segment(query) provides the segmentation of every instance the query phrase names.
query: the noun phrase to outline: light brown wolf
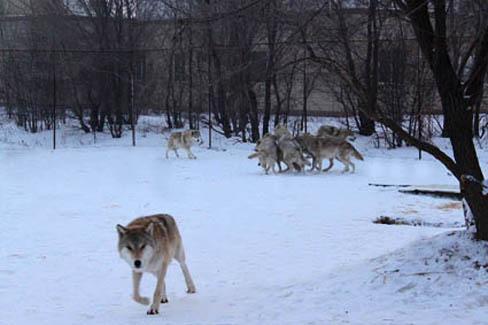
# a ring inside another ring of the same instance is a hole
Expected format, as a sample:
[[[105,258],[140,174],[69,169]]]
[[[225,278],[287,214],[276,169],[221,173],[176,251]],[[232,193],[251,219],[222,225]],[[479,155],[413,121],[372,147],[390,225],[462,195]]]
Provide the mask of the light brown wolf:
[[[257,151],[248,156],[249,159],[259,158],[259,166],[260,166],[265,170],[265,174],[268,174],[270,169],[275,173],[277,172],[275,166],[277,162],[277,160],[271,155],[264,151]]]
[[[168,154],[170,150],[174,151],[177,157],[179,157],[177,149],[182,148],[187,151],[188,157],[190,159],[196,159],[196,156],[192,153],[191,148],[194,142],[198,143],[202,143],[201,135],[198,130],[187,130],[182,132],[178,131],[179,132],[173,132],[170,136],[167,143],[166,158],[170,158]]]
[[[259,160],[259,164],[264,170],[267,175],[271,168],[273,172],[276,173],[275,164],[278,164],[279,171],[281,171],[280,159],[281,153],[276,143],[278,138],[275,135],[267,134],[257,141],[255,152],[248,157],[249,159],[258,158]]]
[[[328,125],[322,125],[317,132],[317,136],[321,137],[326,136],[338,138],[342,140],[345,140],[349,138],[352,140],[356,140],[354,134],[351,130],[343,128],[338,128],[334,126]]]
[[[295,138],[302,146],[303,150],[311,154],[313,158],[312,166],[312,170],[315,169],[322,170],[322,163],[324,159],[329,159],[329,166],[322,171],[329,171],[333,166],[334,159],[338,160],[345,165],[343,172],[348,172],[352,166],[352,172],[355,172],[355,166],[351,159],[352,156],[359,160],[364,160],[363,156],[355,149],[353,145],[346,141],[339,138],[329,137],[320,137],[307,134],[303,134]]]
[[[148,298],[140,295],[139,289],[142,276],[144,272],[149,272],[157,277],[157,282],[153,297],[152,303],[146,314],[158,314],[160,303],[168,303],[166,292],[165,277],[170,262],[174,259],[178,261],[184,276],[188,293],[195,293],[196,289],[185,261],[185,254],[181,237],[175,221],[172,216],[165,214],[158,214],[139,218],[134,220],[125,227],[118,224],[116,228],[119,236],[118,245],[118,251],[121,257],[128,263],[132,270],[133,288],[133,299],[137,302],[146,305],[150,302]]]

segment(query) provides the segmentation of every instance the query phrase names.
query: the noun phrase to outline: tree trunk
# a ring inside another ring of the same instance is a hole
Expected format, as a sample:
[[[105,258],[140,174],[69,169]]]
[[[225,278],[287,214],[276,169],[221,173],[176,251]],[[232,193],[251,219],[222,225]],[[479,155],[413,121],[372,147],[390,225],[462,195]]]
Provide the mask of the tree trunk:
[[[191,35],[190,38],[190,42],[189,47],[190,45],[189,56],[189,74],[188,95],[188,111],[189,127],[190,129],[194,129],[193,116],[193,50],[191,40]]]
[[[225,137],[229,138],[232,134],[230,123],[226,109],[226,95],[224,83],[224,76],[222,70],[222,65],[220,59],[217,54],[214,48],[212,48],[212,54],[215,70],[217,82],[217,109],[222,126]]]
[[[276,75],[273,75],[273,86],[275,94],[276,102],[276,109],[274,121],[274,126],[278,125],[280,121],[280,118],[282,106],[282,102],[280,94],[277,80]]]
[[[378,87],[378,39],[379,39],[376,14],[377,14],[377,0],[370,0],[369,9],[367,31],[367,53],[365,65],[366,94],[364,99],[367,103],[367,111],[374,113],[376,110]],[[375,124],[373,120],[360,112],[359,116],[361,123],[361,127],[359,131],[360,135],[371,136],[375,131]]]
[[[369,136],[371,136],[375,131],[375,125],[374,121],[364,114],[362,110],[359,110],[359,122],[360,122],[358,126],[360,135]]]
[[[405,2],[397,1],[407,14],[412,25],[424,57],[429,64],[434,76],[441,101],[444,119],[444,126],[443,135],[449,135],[453,151],[455,163],[437,148],[430,152],[437,151],[434,156],[453,172],[460,182],[464,197],[470,208],[476,223],[478,239],[488,240],[488,196],[484,196],[482,192],[482,183],[484,179],[473,142],[473,112],[469,109],[479,98],[486,74],[488,50],[488,26],[485,26],[473,59],[473,66],[467,81],[463,82],[454,69],[449,53],[449,47],[447,43],[446,12],[446,2],[441,0],[433,1],[434,7],[430,8],[429,3],[422,0],[412,0]],[[432,24],[433,19],[435,23],[435,30]],[[424,142],[423,146],[428,146]]]
[[[257,142],[259,139],[259,121],[258,117],[257,100],[255,92],[251,89],[248,89],[248,98],[250,106],[250,111],[251,133],[251,138],[252,142]]]
[[[107,116],[106,110],[103,109],[100,114],[100,117],[98,123],[97,132],[103,132]]]
[[[481,100],[478,100],[475,105],[475,109],[473,123],[473,135],[477,138],[481,137],[480,136],[480,114],[481,104]]]
[[[488,240],[488,196],[483,195],[483,187],[481,183],[468,177],[463,177],[461,180],[461,190],[465,199],[468,204],[472,214],[473,214],[476,228],[476,238],[480,240]]]
[[[220,79],[223,75],[218,76],[219,80],[217,83],[217,107],[220,117],[225,137],[230,138],[232,134],[232,132],[228,115],[226,110],[225,97],[225,91],[223,83]]]
[[[271,80],[270,76],[267,76],[265,83],[264,105],[263,124],[262,134],[263,136],[268,133],[269,133],[269,126],[271,107]]]
[[[302,91],[303,89],[302,96],[302,114],[301,125],[301,129],[304,133],[308,133],[308,99],[309,91],[308,86],[307,65],[305,60],[304,62],[303,66],[303,70]]]

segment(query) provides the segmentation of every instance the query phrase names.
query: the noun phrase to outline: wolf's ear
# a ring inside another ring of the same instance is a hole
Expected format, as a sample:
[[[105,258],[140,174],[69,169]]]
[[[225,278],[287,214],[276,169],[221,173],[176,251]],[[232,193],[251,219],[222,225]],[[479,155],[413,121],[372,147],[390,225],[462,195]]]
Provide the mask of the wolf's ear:
[[[127,228],[126,228],[123,226],[119,224],[116,227],[117,231],[119,235],[119,237],[121,237],[127,232]]]
[[[154,222],[151,222],[146,226],[145,231],[151,236],[153,236],[154,232],[155,224]]]

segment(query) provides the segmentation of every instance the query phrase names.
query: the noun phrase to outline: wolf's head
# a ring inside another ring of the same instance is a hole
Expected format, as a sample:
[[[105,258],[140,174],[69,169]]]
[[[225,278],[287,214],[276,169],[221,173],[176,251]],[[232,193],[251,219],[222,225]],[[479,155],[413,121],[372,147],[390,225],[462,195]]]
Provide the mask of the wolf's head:
[[[196,143],[200,144],[204,142],[203,141],[201,137],[200,131],[198,130],[190,130],[192,138],[192,140]]]
[[[155,247],[155,241],[153,235],[154,227],[157,226],[153,223],[151,223],[145,227],[132,227],[128,228],[121,225],[117,225],[116,228],[119,236],[118,249],[121,258],[124,259],[135,272],[143,272],[147,267],[153,255]]]
[[[353,141],[356,139],[355,135],[353,131],[349,129],[342,129],[343,135],[344,138]]]

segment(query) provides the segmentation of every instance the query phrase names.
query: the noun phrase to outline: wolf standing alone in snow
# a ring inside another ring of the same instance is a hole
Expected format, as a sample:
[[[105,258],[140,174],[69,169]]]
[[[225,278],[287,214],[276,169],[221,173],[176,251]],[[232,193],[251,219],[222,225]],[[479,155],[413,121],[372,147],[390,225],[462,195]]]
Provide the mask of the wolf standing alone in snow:
[[[133,289],[133,299],[137,302],[146,305],[150,302],[148,298],[140,295],[139,288],[143,272],[147,272],[151,273],[157,277],[157,283],[153,296],[153,300],[147,314],[158,314],[160,303],[168,303],[164,279],[169,265],[173,258],[178,261],[183,273],[187,287],[187,293],[195,293],[196,289],[185,261],[185,254],[181,237],[174,218],[166,214],[159,214],[135,219],[125,227],[121,225],[117,225],[117,231],[119,236],[118,249],[120,256],[129,264],[132,269]]]
[[[192,153],[191,148],[193,142],[200,143],[202,142],[201,138],[200,131],[196,130],[188,130],[181,132],[173,132],[170,136],[167,143],[166,158],[169,158],[168,154],[170,150],[174,151],[177,157],[179,157],[177,150],[178,148],[182,148],[187,151],[188,157],[190,159],[196,159],[196,156]]]

